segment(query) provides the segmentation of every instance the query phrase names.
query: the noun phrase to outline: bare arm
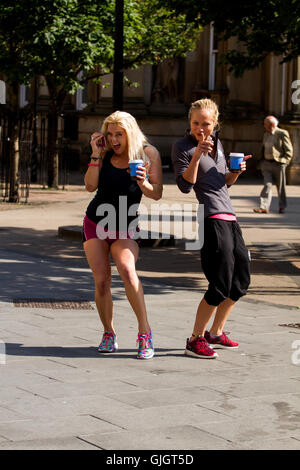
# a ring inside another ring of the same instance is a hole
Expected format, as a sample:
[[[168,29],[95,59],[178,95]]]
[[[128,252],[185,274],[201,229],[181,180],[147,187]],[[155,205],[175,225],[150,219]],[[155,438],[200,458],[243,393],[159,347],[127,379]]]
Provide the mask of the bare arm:
[[[247,159],[252,158],[252,155],[248,155],[244,157],[244,161],[240,164],[240,171],[236,173],[236,172],[234,173],[229,171],[225,176],[225,181],[228,186],[230,186],[234,184],[238,178],[240,174],[246,171],[246,160],[249,160]]]
[[[92,149],[92,153],[91,158],[97,158],[97,160],[91,160],[91,164],[96,166],[89,166],[84,178],[85,187],[87,191],[92,192],[96,191],[98,184],[99,180],[99,176],[102,166],[102,160],[104,156],[104,152],[103,148],[99,145],[102,135],[99,133],[94,133],[91,137],[91,142],[90,142]]]
[[[139,176],[139,180],[136,181],[145,196],[155,200],[161,199],[163,190],[162,179],[162,168],[160,155],[156,148],[152,146],[147,146],[144,151],[148,157],[150,161],[150,165],[148,165],[142,170],[138,170],[137,173]],[[148,173],[149,179],[145,179],[146,173],[146,169],[150,168]]]
[[[234,184],[238,178],[239,175],[242,171],[241,171],[237,173],[228,172],[225,176],[225,181],[227,186],[230,186]],[[242,170],[244,171],[246,170]]]

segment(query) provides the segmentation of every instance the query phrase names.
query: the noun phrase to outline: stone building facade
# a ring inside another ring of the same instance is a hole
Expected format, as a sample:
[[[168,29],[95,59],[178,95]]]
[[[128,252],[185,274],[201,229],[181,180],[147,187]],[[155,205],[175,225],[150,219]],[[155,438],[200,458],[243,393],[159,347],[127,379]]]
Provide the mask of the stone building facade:
[[[126,71],[126,75],[131,82],[137,82],[138,86],[124,86],[124,109],[134,115],[151,143],[158,148],[165,164],[169,163],[172,143],[182,136],[188,126],[187,115],[191,101],[205,97],[210,97],[218,103],[221,113],[221,136],[226,152],[238,151],[255,156],[260,154],[263,131],[263,120],[266,115],[273,114],[280,120],[280,126],[289,131],[294,149],[294,157],[287,171],[288,184],[300,184],[300,57],[287,64],[280,64],[280,57],[270,56],[255,70],[246,72],[242,78],[236,78],[229,72],[227,66],[218,64],[218,56],[229,47],[233,47],[233,41],[216,43],[212,26],[207,26],[201,34],[196,49],[188,54],[185,59],[169,59],[159,66],[144,66],[137,70]],[[78,162],[78,169],[85,170],[89,155],[89,135],[99,129],[103,120],[112,110],[112,75],[103,77],[102,84],[88,83],[86,87],[67,99],[64,118],[60,123],[60,134],[69,140],[69,144]],[[39,88],[39,109],[46,112],[47,96],[47,89],[42,83]],[[249,176],[257,174],[255,158],[249,161]]]

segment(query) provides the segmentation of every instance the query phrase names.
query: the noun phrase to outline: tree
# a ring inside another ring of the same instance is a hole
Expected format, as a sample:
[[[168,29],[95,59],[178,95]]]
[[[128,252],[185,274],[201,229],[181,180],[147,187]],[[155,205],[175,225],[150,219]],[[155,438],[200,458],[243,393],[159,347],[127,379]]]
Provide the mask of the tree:
[[[9,202],[18,202],[19,170],[19,145],[18,134],[20,117],[19,94],[19,87],[22,83],[26,83],[34,73],[24,54],[24,48],[31,34],[31,28],[38,28],[40,20],[36,13],[32,14],[33,12],[32,6],[34,2],[32,0],[24,1],[4,0],[1,3],[0,16],[0,40],[1,44],[0,53],[0,65],[1,79],[5,80],[7,88],[8,100],[8,104],[6,111],[8,117],[9,149],[10,171]],[[24,14],[25,2],[28,9],[26,17],[27,22],[24,21]],[[28,26],[30,23],[30,31]]]
[[[101,1],[101,10],[98,4],[89,0],[58,0],[54,2],[50,0],[40,0],[44,10],[45,23],[42,28],[33,32],[32,40],[27,50],[30,54],[30,59],[37,74],[44,76],[48,87],[50,99],[48,114],[47,150],[48,154],[48,187],[58,187],[58,154],[57,147],[58,125],[58,117],[62,112],[65,99],[68,93],[73,93],[82,85],[83,81],[108,72],[107,64],[111,63],[113,56],[113,39],[112,35],[113,17],[113,8],[108,0]],[[97,63],[98,72],[89,76],[89,73],[93,72]]]
[[[44,31],[35,33],[36,42],[44,53],[39,55],[41,73],[46,77],[51,101],[49,116],[48,134],[49,170],[48,186],[57,185],[57,155],[55,151],[55,144],[57,136],[57,116],[61,111],[67,93],[73,93],[85,82],[91,79],[98,79],[105,74],[113,72],[113,54],[115,26],[115,2],[109,0],[98,2],[87,0],[62,0],[56,2],[57,10],[52,22],[49,22]],[[124,0],[124,26],[123,63],[124,69],[136,68],[144,64],[158,63],[168,57],[184,55],[194,47],[200,31],[199,25],[192,21],[188,26],[184,14],[177,14],[161,6],[159,0]],[[81,79],[77,78],[82,71]]]
[[[115,2],[110,0],[18,0],[2,0],[5,5],[0,14],[0,36],[6,46],[4,50],[0,50],[0,68],[8,81],[17,85],[28,82],[32,76],[44,75],[49,90],[50,100],[48,119],[48,159],[49,165],[48,186],[58,186],[58,162],[56,146],[58,117],[62,110],[67,93],[75,93],[87,80],[96,79],[113,71],[114,26],[115,22],[114,12]],[[193,21],[187,24],[185,15],[164,7],[159,0],[124,0],[124,68],[135,68],[145,64],[158,63],[168,57],[181,56],[194,47],[200,33],[200,25]]]
[[[258,0],[237,2],[230,0],[224,2],[220,0],[212,0],[208,2],[199,2],[195,0],[165,0],[164,3],[167,8],[174,8],[177,13],[186,13],[188,21],[198,16],[202,27],[213,22],[215,30],[220,40],[226,40],[232,37],[237,37],[239,47],[228,50],[222,57],[222,62],[229,64],[229,70],[237,76],[242,76],[245,70],[256,68],[265,58],[270,53],[283,57],[281,62],[288,62],[300,55],[300,2],[296,0]]]

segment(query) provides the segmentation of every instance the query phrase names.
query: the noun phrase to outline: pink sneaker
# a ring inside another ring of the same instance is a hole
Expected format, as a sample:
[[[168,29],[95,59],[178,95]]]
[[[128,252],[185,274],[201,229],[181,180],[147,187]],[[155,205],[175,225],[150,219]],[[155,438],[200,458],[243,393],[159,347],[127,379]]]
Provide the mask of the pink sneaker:
[[[212,359],[218,357],[218,354],[210,347],[208,343],[204,337],[196,337],[196,339],[192,341],[188,338],[187,339],[185,353],[188,356],[192,357],[201,358]]]
[[[236,349],[239,347],[239,343],[233,341],[229,339],[225,333],[223,331],[221,335],[214,337],[209,333],[211,332],[206,331],[204,336],[209,344],[213,347],[217,347],[225,349]]]
[[[150,330],[148,334],[140,334],[138,333],[137,343],[138,347],[138,351],[137,358],[140,359],[151,359],[154,355],[154,351],[152,333]]]
[[[118,347],[116,335],[111,332],[104,332],[101,343],[100,344],[98,348],[98,352],[105,353],[109,353],[114,352],[118,350]]]

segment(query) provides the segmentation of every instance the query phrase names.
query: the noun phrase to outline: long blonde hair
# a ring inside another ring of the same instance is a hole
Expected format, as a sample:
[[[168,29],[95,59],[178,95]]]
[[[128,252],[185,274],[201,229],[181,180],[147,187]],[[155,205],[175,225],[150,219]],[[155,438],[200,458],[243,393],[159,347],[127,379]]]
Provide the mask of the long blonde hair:
[[[107,138],[107,130],[109,124],[114,124],[118,125],[125,130],[127,136],[128,148],[128,153],[129,161],[137,159],[141,159],[145,162],[149,161],[148,157],[145,154],[143,149],[148,143],[147,139],[141,130],[137,123],[135,118],[130,114],[126,112],[122,111],[116,111],[108,116],[103,122],[101,130],[102,134]],[[111,148],[108,143],[107,147],[108,151]]]

